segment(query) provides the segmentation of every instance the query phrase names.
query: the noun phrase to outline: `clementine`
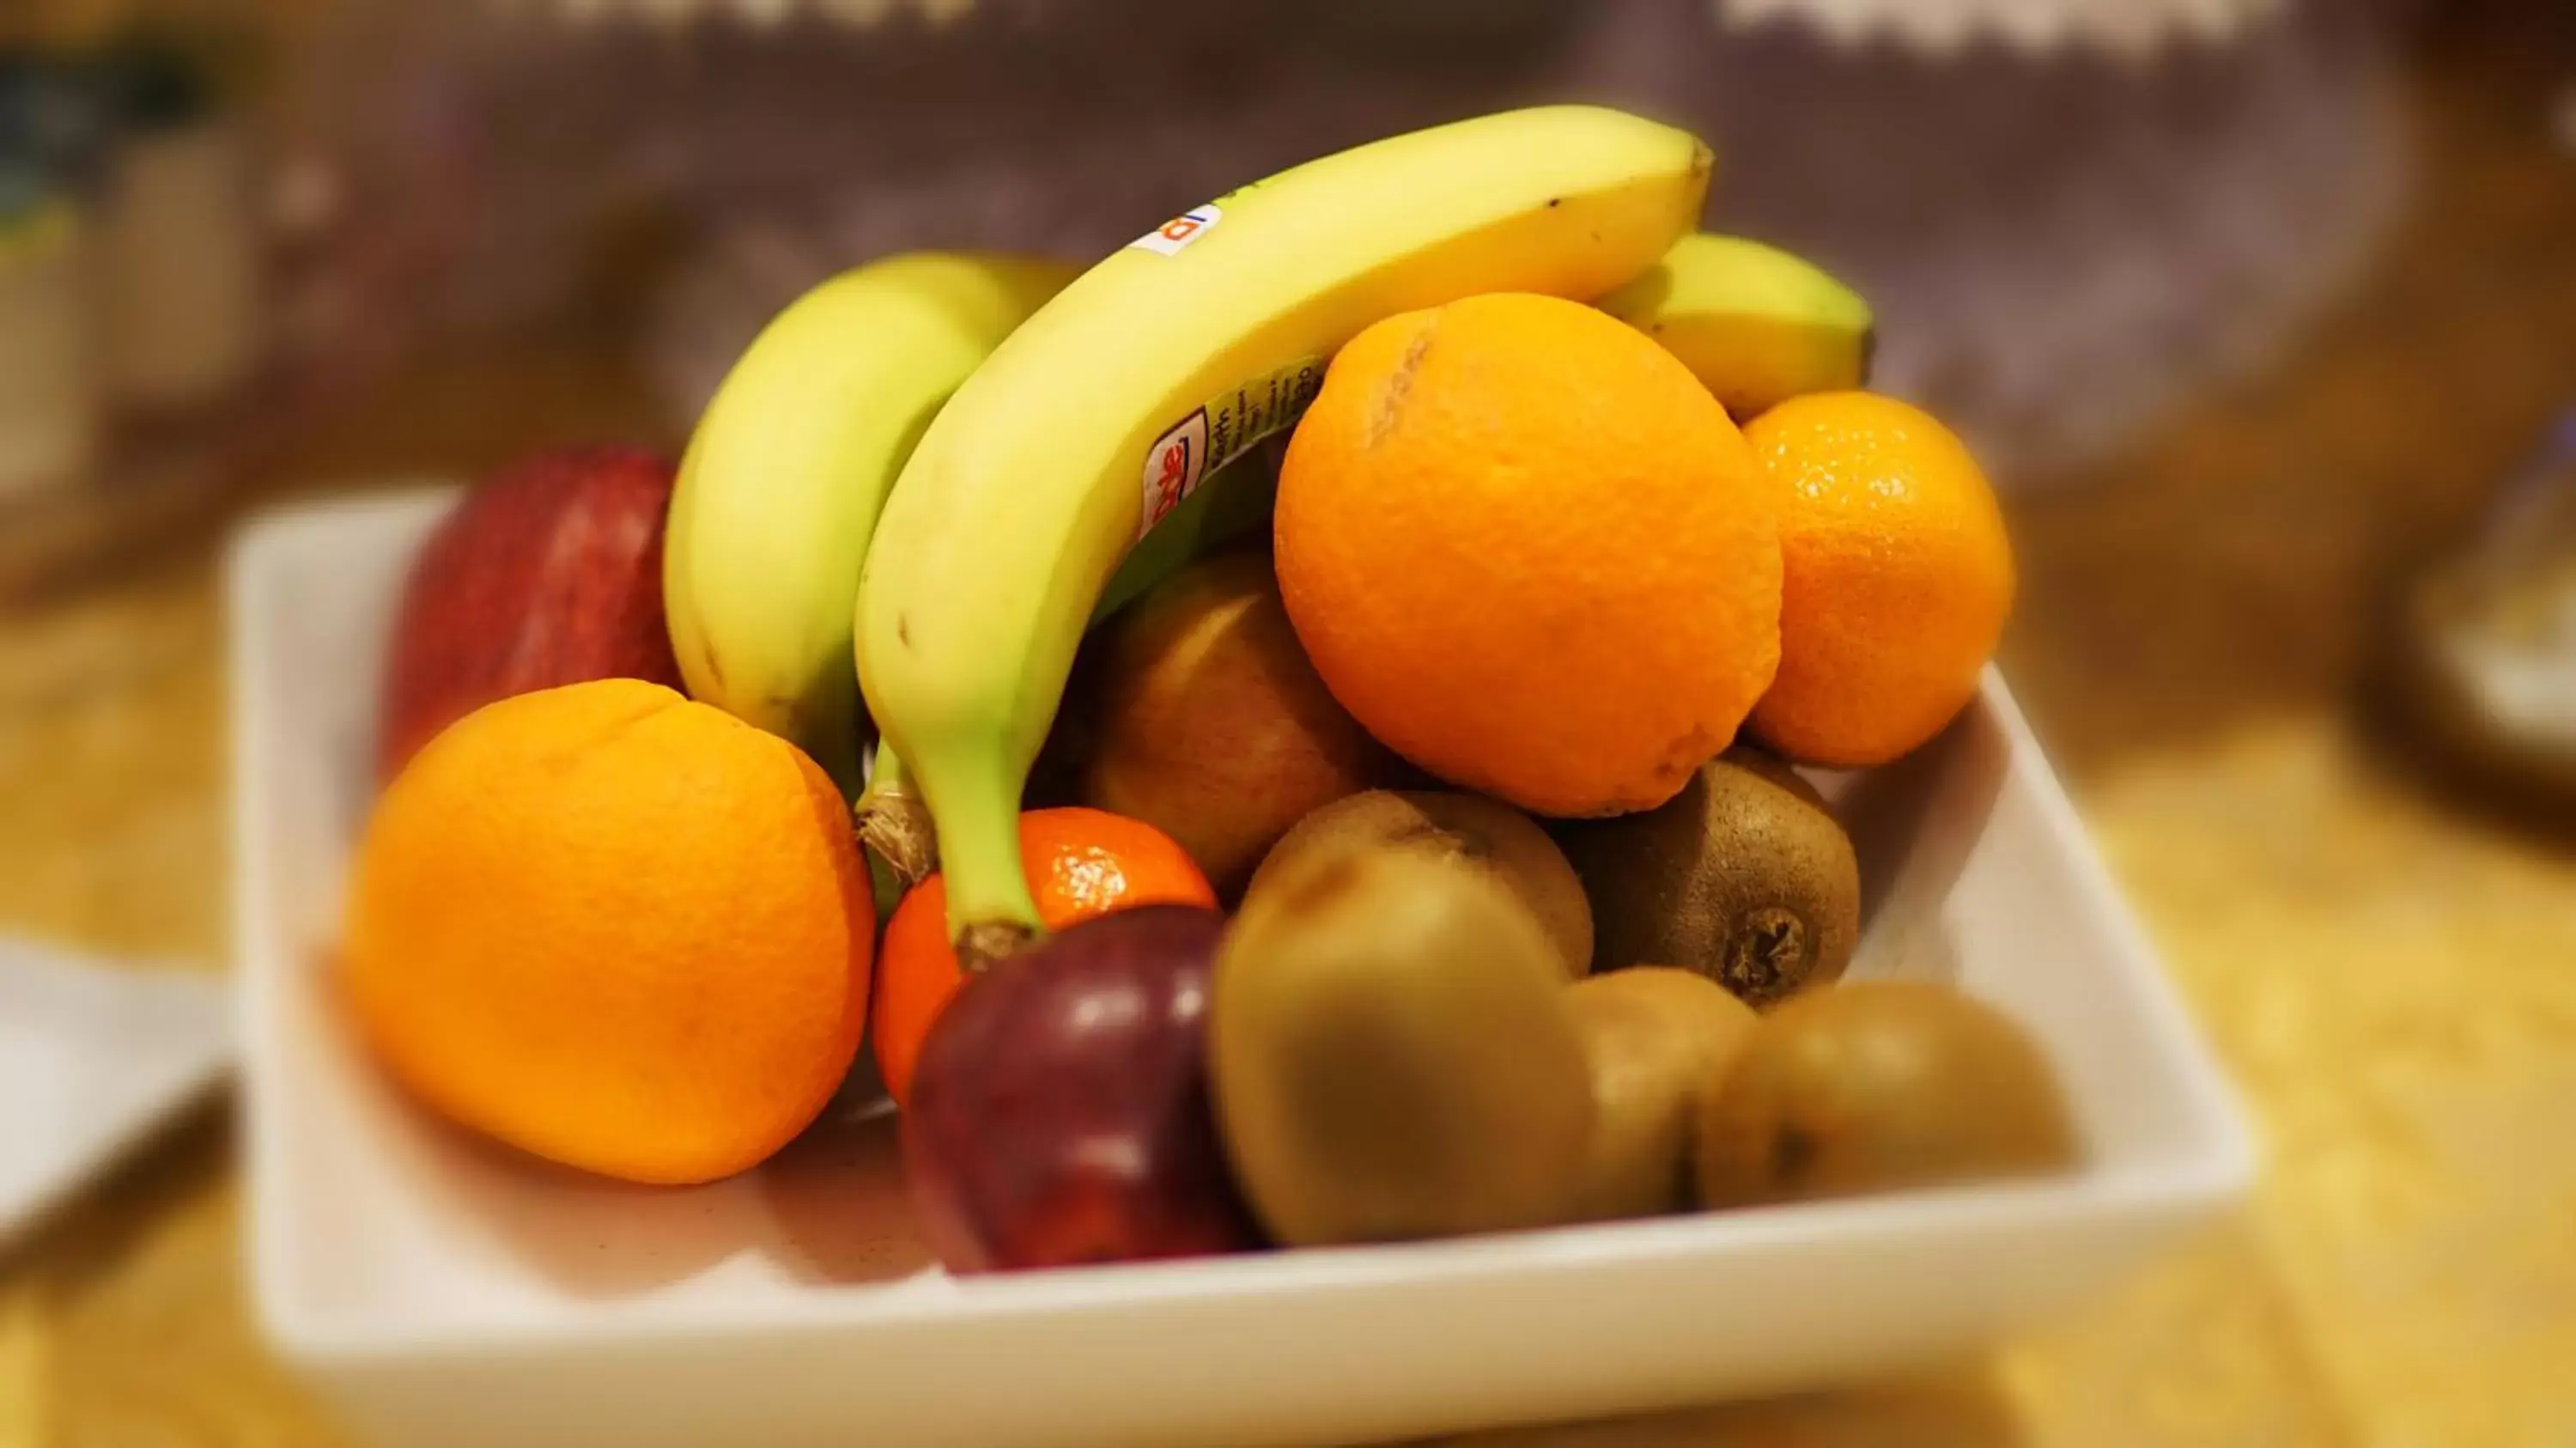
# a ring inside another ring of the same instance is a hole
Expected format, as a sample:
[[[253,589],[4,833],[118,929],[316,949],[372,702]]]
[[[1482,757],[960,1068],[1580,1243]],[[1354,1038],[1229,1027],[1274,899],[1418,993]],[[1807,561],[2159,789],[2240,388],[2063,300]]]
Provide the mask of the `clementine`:
[[[1964,444],[1935,418],[1902,401],[1859,391],[1792,398],[1752,420],[1745,433],[1781,497],[1785,572],[1780,673],[1751,716],[1752,733],[1779,752],[1812,764],[1857,768],[1892,761],[1931,739],[1970,700],[2009,614],[2016,585],[2012,554],[1996,496]]]
[[[1274,519],[1276,568],[1288,613],[1319,674],[1342,705],[1379,739],[1432,774],[1543,814],[1587,817],[1656,807],[1729,742],[1777,665],[1781,573],[1773,497],[1735,425],[1689,371],[1650,339],[1590,307],[1537,295],[1492,294],[1390,318],[1364,331],[1338,354],[1286,454]]]
[[[829,777],[795,747],[660,685],[613,678],[516,696],[482,707],[437,735],[400,773],[375,807],[358,856],[349,906],[343,979],[348,1003],[364,1035],[398,1082],[446,1117],[529,1152],[574,1167],[643,1183],[695,1183],[754,1166],[811,1123],[849,1070],[864,1027],[872,948],[871,890],[841,795]]]
[[[1045,928],[1051,932],[1115,910],[1155,904],[1217,905],[1212,887],[1181,845],[1150,825],[1085,806],[1029,810],[1018,821],[1022,862]],[[907,893],[888,922],[872,1014],[876,1060],[897,1105],[905,1104],[924,1038],[966,979],[948,934],[945,878],[934,873]]]

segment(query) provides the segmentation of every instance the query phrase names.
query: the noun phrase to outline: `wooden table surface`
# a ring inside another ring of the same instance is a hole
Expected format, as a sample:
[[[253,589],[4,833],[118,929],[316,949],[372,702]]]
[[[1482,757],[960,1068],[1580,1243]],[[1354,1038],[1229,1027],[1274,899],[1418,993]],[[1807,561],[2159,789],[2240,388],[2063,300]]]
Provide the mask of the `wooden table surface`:
[[[2027,583],[2006,666],[2179,985],[2241,1084],[2272,1155],[2250,1210],[2093,1309],[1979,1359],[1845,1392],[1477,1441],[1650,1448],[1740,1444],[1941,1448],[2303,1448],[2307,1445],[2569,1448],[2576,1435],[2576,852],[2474,821],[2428,796],[2355,739],[2346,706],[2366,602],[2395,562],[2462,517],[2576,390],[2576,160],[2547,146],[2539,52],[2488,46],[2432,54],[2409,93],[2425,161],[2418,206],[2364,292],[2271,378],[2210,403],[2119,464],[2018,495],[2013,512]],[[212,548],[191,545],[142,560],[69,598],[0,615],[0,921],[106,949],[218,969],[224,942],[223,664]],[[0,1263],[0,1448],[341,1444],[347,1441],[259,1345],[242,1303],[233,1132],[219,1104],[161,1141]],[[632,381],[581,347],[489,346],[430,364],[300,445],[277,487],[295,493],[351,477],[483,466],[530,445],[658,430]]]

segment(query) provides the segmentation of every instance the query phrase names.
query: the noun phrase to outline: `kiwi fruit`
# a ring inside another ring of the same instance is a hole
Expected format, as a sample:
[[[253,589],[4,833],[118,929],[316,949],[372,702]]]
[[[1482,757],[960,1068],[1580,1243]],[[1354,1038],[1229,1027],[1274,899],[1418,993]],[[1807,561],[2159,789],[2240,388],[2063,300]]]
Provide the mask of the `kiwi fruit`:
[[[1751,1008],[1701,974],[1673,968],[1639,967],[1590,977],[1565,989],[1565,1003],[1585,1052],[1594,1097],[1595,1123],[1580,1210],[1586,1220],[1642,1216],[1685,1210],[1694,1197],[1692,1161],[1701,1102],[1750,1037],[1758,1018]]]
[[[1396,846],[1466,862],[1490,872],[1513,892],[1543,925],[1567,978],[1579,978],[1589,970],[1594,952],[1593,912],[1581,882],[1560,849],[1532,819],[1512,807],[1483,796],[1445,791],[1403,791],[1379,789],[1351,795],[1315,810],[1293,827],[1269,852],[1253,875],[1246,899],[1268,880],[1301,860],[1353,846]]]
[[[1757,1009],[1841,977],[1859,937],[1860,880],[1853,844],[1810,785],[1784,764],[1752,748],[1735,748],[1702,767],[1673,799],[1651,811],[1603,820],[1562,822],[1554,835],[1572,864],[1591,903],[1595,928],[1594,964],[1602,972],[1653,962],[1701,971]]]
[[[1817,1199],[2054,1170],[2073,1164],[2076,1142],[2059,1084],[2043,1054],[2014,1021],[1951,987],[1929,981],[1872,980],[1803,995],[1764,1016],[1700,1110],[1695,1172],[1703,1205],[1719,1207]]]
[[[1570,1220],[1593,1125],[1592,1094],[1555,951],[1537,921],[1495,874],[1429,853],[1383,846],[1340,850],[1293,862],[1251,894],[1220,948],[1211,990],[1209,1062],[1220,1127],[1240,1187],[1275,1240],[1292,1245],[1416,1239],[1532,1227]]]

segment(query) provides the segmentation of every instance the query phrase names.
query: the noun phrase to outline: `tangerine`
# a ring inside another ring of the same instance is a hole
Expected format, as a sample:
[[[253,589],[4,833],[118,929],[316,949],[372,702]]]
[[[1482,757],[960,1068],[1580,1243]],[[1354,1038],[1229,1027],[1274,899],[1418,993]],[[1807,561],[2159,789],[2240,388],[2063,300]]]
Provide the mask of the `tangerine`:
[[[1022,862],[1045,929],[1051,932],[1121,909],[1161,903],[1216,908],[1216,894],[1189,854],[1167,834],[1139,821],[1085,806],[1028,810],[1018,820]],[[891,1095],[900,1106],[906,1104],[924,1038],[966,979],[948,934],[945,877],[934,873],[906,894],[887,924],[872,1015],[876,1058]]]
[[[1955,434],[1924,411],[1891,397],[1850,391],[1807,395],[1781,403],[1749,423],[1745,434],[1783,500],[1781,539],[1785,568],[1779,675],[1752,713],[1751,732],[1777,751],[1811,764],[1856,768],[1889,762],[1928,741],[1972,698],[2009,614],[2015,589],[2015,566],[1999,505],[1983,472]]]

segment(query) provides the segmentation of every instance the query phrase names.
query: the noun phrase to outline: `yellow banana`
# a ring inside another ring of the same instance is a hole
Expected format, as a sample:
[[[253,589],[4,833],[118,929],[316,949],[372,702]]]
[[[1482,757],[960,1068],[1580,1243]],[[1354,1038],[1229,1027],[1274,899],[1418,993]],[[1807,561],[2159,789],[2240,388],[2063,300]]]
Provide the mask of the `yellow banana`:
[[[1861,386],[1866,379],[1874,334],[1871,309],[1857,293],[1817,267],[1791,253],[1750,240],[1703,233],[1684,238],[1650,269],[1596,305],[1652,336],[1689,367],[1739,424],[1793,395]]]
[[[824,282],[782,311],[738,360],[700,420],[683,459],[667,529],[664,566],[665,607],[675,651],[692,695],[804,747],[852,793],[859,787],[862,734],[850,633],[860,570],[886,497],[914,445],[952,392],[1016,326],[1077,273],[1065,264],[1025,257],[924,252],[884,258]]]
[[[1015,823],[1024,781],[1058,704],[1077,642],[1105,583],[1138,538],[1212,471],[1295,421],[1339,345],[1379,318],[1477,293],[1518,289],[1587,300],[1613,291],[1649,266],[1697,222],[1713,161],[1690,134],[1616,111],[1552,106],[1493,115],[1393,138],[1296,167],[1184,214],[1094,267],[1031,318],[960,388],[905,467],[868,558],[854,625],[858,668],[871,713],[921,789],[935,823],[953,930],[969,963],[1008,952],[1040,927],[1019,863]]]

